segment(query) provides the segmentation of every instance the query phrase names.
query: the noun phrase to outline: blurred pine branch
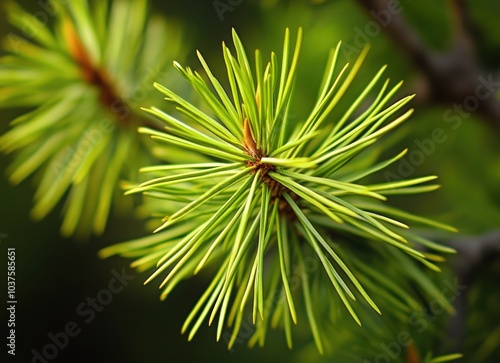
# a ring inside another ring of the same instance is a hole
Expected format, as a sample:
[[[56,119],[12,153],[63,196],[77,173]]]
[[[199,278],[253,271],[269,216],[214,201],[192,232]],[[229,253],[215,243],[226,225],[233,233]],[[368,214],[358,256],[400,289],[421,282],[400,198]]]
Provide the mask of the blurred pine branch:
[[[154,125],[155,121],[138,111],[140,105],[151,105],[159,100],[151,91],[153,80],[168,78],[168,70],[174,56],[180,55],[180,36],[171,30],[162,18],[149,15],[148,1],[91,1],[76,0],[63,5],[56,1],[49,3],[55,14],[50,25],[44,23],[12,2],[5,4],[10,21],[22,34],[10,33],[3,42],[9,54],[0,59],[0,108],[20,107],[28,110],[13,121],[11,130],[0,137],[0,151],[14,154],[14,161],[8,170],[10,182],[17,184],[36,172],[37,187],[32,217],[42,219],[61,201],[65,200],[61,233],[66,236],[77,234],[82,237],[103,232],[113,203],[119,201],[123,210],[126,205],[118,187],[121,179],[136,179],[137,169],[151,157],[144,151],[144,141],[136,133],[137,126]]]

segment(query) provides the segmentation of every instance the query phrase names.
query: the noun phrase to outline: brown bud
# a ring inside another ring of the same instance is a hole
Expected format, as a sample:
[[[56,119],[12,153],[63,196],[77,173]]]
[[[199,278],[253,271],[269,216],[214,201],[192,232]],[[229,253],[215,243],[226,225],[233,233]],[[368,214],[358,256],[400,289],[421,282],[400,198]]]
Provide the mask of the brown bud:
[[[256,157],[258,156],[258,152],[257,148],[256,143],[253,137],[249,119],[245,118],[243,126],[243,129],[244,145],[249,155]]]

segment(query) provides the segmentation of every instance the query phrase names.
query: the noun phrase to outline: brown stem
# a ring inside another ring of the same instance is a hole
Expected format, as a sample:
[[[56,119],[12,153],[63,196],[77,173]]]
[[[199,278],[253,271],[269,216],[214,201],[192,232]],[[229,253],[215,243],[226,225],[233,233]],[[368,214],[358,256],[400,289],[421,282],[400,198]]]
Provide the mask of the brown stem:
[[[126,127],[141,125],[164,131],[156,124],[151,122],[145,118],[139,117],[132,112],[126,102],[120,97],[113,84],[106,70],[98,67],[94,65],[87,51],[77,35],[73,25],[68,19],[64,24],[64,36],[70,50],[70,54],[80,67],[81,69],[82,78],[88,83],[96,87],[99,91],[99,98],[102,106],[114,114],[114,118],[121,126]]]
[[[110,80],[106,71],[95,66],[92,62],[88,53],[75,31],[73,26],[69,20],[66,20],[64,24],[64,35],[72,56],[79,65],[81,69],[82,76],[85,81],[99,89],[100,93],[100,100],[102,105],[108,109],[113,110],[123,110],[127,108],[127,106],[119,96]],[[120,122],[129,124],[131,113],[129,112],[117,118]]]

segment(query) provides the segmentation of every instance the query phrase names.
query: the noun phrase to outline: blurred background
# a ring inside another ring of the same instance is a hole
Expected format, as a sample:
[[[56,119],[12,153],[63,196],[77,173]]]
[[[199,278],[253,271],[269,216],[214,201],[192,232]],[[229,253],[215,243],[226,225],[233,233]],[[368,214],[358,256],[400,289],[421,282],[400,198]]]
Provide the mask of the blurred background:
[[[200,69],[194,50],[199,49],[216,74],[224,74],[221,61],[221,42],[231,43],[231,28],[236,28],[250,55],[257,46],[267,55],[272,49],[280,52],[285,27],[290,27],[293,35],[299,25],[304,28],[304,40],[295,92],[297,117],[312,104],[315,98],[329,50],[342,40],[345,46],[340,59],[342,63],[354,60],[366,43],[372,43],[372,48],[359,77],[368,79],[385,64],[389,65],[386,75],[394,82],[405,80],[400,96],[417,92],[413,106],[417,109],[410,121],[399,129],[393,152],[409,147],[407,157],[395,165],[385,177],[412,177],[433,174],[440,176],[441,189],[430,194],[394,199],[394,203],[406,209],[459,227],[460,233],[448,242],[464,253],[452,259],[447,274],[452,282],[456,275],[468,288],[457,300],[459,317],[440,315],[440,331],[432,345],[437,350],[446,342],[466,355],[462,362],[500,362],[500,291],[498,283],[500,279],[500,136],[500,29],[497,0],[469,1],[423,0],[419,1],[283,0],[155,1],[152,5],[154,12],[164,15],[182,33],[186,43],[183,64]],[[293,351],[288,349],[282,332],[271,332],[264,348],[249,349],[242,343],[229,352],[224,342],[215,343],[215,329],[203,327],[191,343],[180,332],[181,326],[204,285],[194,280],[181,284],[165,302],[160,302],[156,284],[141,286],[146,277],[129,269],[124,259],[98,260],[97,253],[102,247],[149,233],[142,222],[130,215],[115,211],[105,235],[83,242],[59,237],[60,207],[42,222],[34,222],[28,218],[34,190],[31,179],[15,187],[8,182],[5,170],[12,157],[1,155],[0,187],[2,204],[0,212],[0,244],[2,267],[7,263],[7,247],[16,247],[17,335],[16,361],[27,362],[50,341],[49,335],[63,331],[68,322],[75,321],[81,330],[51,362],[195,362],[208,361],[229,362],[320,361],[308,336],[298,337]],[[106,288],[115,270],[121,274],[124,267],[130,283],[87,324],[77,312],[79,305]],[[23,110],[7,110],[0,115],[0,132],[6,132],[9,122]],[[2,38],[13,31],[0,9],[0,34]],[[17,1],[32,13],[39,11],[43,2]],[[338,362],[332,356],[321,358],[326,362]],[[355,87],[365,86],[358,81]]]

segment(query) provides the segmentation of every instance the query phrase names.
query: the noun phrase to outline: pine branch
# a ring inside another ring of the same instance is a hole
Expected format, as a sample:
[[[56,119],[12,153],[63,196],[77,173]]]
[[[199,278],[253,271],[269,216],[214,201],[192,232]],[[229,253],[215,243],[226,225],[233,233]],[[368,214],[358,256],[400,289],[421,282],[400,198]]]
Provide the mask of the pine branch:
[[[406,150],[388,160],[374,164],[373,153],[381,138],[407,120],[413,110],[403,111],[413,95],[394,102],[392,98],[402,83],[389,87],[389,80],[380,83],[385,67],[378,72],[340,117],[330,121],[330,115],[349,91],[367,55],[367,47],[352,65],[338,65],[339,45],[331,52],[315,105],[301,122],[293,123],[288,115],[293,101],[292,91],[298,65],[303,33],[300,29],[293,49],[287,28],[281,62],[273,52],[268,63],[264,63],[259,50],[255,51],[255,60],[251,63],[238,35],[233,31],[235,54],[223,43],[223,55],[229,87],[227,91],[198,52],[198,56],[206,75],[205,79],[190,68],[174,65],[197,93],[205,108],[189,102],[171,89],[159,84],[154,85],[184,115],[180,120],[155,107],[144,110],[166,124],[166,133],[141,127],[140,131],[167,148],[174,146],[185,150],[191,159],[194,153],[200,161],[190,162],[178,157],[171,164],[147,167],[142,170],[152,175],[150,180],[132,187],[127,193],[142,193],[153,198],[145,204],[155,217],[162,215],[154,235],[109,247],[101,251],[101,257],[116,255],[134,258],[133,266],[142,270],[155,269],[145,283],[161,277],[162,300],[182,281],[205,270],[213,279],[187,319],[182,331],[189,331],[189,340],[196,334],[202,321],[217,322],[217,340],[224,338],[223,327],[228,324],[232,330],[226,341],[230,349],[239,339],[241,326],[246,316],[250,316],[255,331],[248,343],[262,345],[269,325],[283,328],[289,347],[292,343],[292,325],[304,319],[308,323],[319,353],[325,350],[329,323],[319,317],[331,314],[332,306],[337,305],[358,325],[362,325],[361,314],[367,309],[381,315],[379,306],[391,306],[384,312],[390,314],[394,309],[387,301],[399,300],[416,307],[415,299],[397,287],[387,294],[380,286],[394,286],[394,280],[370,270],[368,265],[379,264],[389,258],[396,261],[394,273],[401,285],[414,281],[422,290],[423,295],[437,298],[449,309],[431,280],[420,271],[420,264],[439,272],[438,263],[444,261],[437,253],[454,253],[453,249],[415,235],[410,226],[428,226],[450,231],[455,229],[432,220],[406,213],[386,205],[387,195],[430,192],[436,189],[433,176],[379,184],[368,184],[366,178],[402,158]],[[377,94],[367,109],[356,111],[372,90]],[[432,253],[419,251],[419,246],[427,246]],[[312,261],[316,267],[308,272],[307,264]]]
[[[43,219],[61,200],[65,201],[61,233],[66,236],[77,235],[85,238],[91,233],[100,234],[104,231],[113,203],[122,199],[119,184],[122,180],[135,179],[136,171],[145,160],[151,159],[150,153],[145,152],[144,141],[136,132],[138,126],[145,126],[158,129],[161,124],[140,111],[139,104],[153,104],[162,100],[150,92],[153,81],[164,76],[176,49],[180,38],[166,39],[169,29],[163,19],[148,15],[148,1],[128,2],[123,0],[95,2],[76,0],[64,5],[58,5],[53,24],[38,23],[37,18],[23,10],[14,2],[7,2],[9,20],[25,37],[9,34],[9,42],[4,43],[8,54],[0,58],[0,108],[27,107],[32,110],[15,119],[10,130],[0,137],[0,150],[14,155],[14,161],[8,170],[10,182],[16,184],[36,173],[40,176],[31,217]],[[34,25],[37,31],[27,32]],[[168,48],[158,47],[159,42]]]

